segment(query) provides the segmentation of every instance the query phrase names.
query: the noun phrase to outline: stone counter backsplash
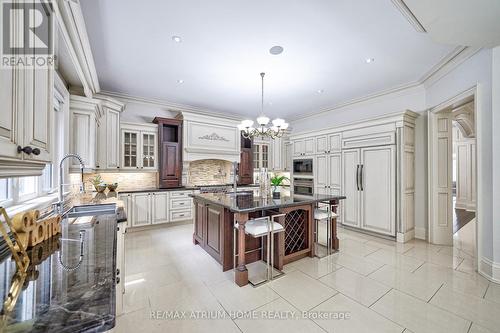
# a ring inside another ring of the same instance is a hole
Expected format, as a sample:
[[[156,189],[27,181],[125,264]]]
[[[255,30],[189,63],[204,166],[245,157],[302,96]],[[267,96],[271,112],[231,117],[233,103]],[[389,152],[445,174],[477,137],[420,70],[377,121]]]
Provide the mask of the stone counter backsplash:
[[[113,173],[104,172],[100,173],[96,173],[84,174],[85,191],[94,191],[94,188],[90,181],[92,179],[98,174],[102,177],[103,182],[108,183],[118,183],[117,191],[121,191],[156,188],[157,186],[157,172],[131,172]],[[78,190],[78,186],[80,183],[80,174],[70,174],[71,183],[74,184],[73,190]]]
[[[204,159],[206,160],[193,161],[188,163],[187,182],[187,186],[211,185],[226,184],[231,183],[232,175],[232,163],[228,161],[215,159]]]

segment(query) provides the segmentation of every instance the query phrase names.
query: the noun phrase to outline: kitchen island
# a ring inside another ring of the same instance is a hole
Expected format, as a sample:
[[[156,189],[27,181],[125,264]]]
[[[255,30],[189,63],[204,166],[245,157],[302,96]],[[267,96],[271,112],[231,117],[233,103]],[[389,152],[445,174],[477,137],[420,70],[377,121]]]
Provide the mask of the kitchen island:
[[[233,268],[233,224],[238,223],[238,232],[236,241],[238,258],[235,274],[235,282],[240,286],[246,285],[248,281],[248,272],[245,264],[261,260],[261,251],[257,251],[261,246],[261,239],[255,239],[245,234],[245,223],[251,218],[286,213],[285,217],[276,221],[284,226],[285,232],[275,235],[275,250],[273,254],[276,268],[281,270],[283,265],[307,256],[315,256],[315,250],[313,242],[314,228],[313,217],[315,206],[319,203],[330,205],[335,213],[339,201],[346,198],[344,196],[316,194],[312,196],[295,195],[291,193],[278,199],[270,197],[262,197],[253,192],[241,192],[236,195],[232,193],[215,193],[193,194],[195,214],[193,243],[199,245],[222,265],[222,270],[226,271]],[[339,245],[335,222],[331,230],[332,248],[337,250]]]

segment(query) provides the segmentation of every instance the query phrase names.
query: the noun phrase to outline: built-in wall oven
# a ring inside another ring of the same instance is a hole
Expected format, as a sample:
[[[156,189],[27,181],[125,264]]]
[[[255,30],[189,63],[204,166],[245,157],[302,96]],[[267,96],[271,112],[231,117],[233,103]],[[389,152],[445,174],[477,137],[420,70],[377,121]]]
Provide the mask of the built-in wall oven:
[[[294,194],[296,195],[313,196],[314,192],[314,182],[313,178],[300,178],[294,177],[293,180],[293,184]]]
[[[293,175],[296,176],[312,176],[313,174],[313,159],[296,159],[294,160],[293,161]]]

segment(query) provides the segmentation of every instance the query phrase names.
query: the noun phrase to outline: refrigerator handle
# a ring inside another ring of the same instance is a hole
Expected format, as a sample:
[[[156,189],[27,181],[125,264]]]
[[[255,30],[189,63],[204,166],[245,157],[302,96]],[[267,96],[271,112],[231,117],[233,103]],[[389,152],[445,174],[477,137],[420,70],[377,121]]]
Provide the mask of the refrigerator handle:
[[[360,173],[360,185],[361,191],[364,191],[363,180],[363,172],[364,164],[361,164]]]
[[[356,173],[356,180],[357,190],[360,191],[359,175],[360,166],[358,163]]]

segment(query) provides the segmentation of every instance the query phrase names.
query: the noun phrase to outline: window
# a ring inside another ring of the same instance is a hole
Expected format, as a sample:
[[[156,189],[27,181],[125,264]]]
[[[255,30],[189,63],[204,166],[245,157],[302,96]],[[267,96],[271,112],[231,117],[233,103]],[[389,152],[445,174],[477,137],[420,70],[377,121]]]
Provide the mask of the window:
[[[0,179],[0,203],[6,202],[7,201],[11,199],[10,194],[10,180],[8,179]]]
[[[36,197],[36,196],[38,192],[38,181],[37,177],[32,176],[34,177],[21,177],[17,179],[18,187],[18,200],[19,202],[27,200]]]

